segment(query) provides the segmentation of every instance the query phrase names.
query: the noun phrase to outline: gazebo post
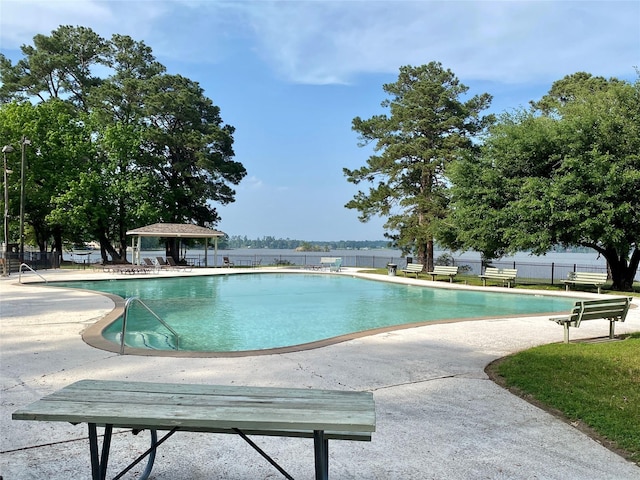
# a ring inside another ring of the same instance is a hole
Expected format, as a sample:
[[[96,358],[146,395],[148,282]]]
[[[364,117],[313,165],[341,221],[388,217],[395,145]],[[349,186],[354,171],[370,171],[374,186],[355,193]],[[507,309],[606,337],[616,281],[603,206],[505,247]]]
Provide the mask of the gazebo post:
[[[132,245],[131,243],[132,256],[131,263],[134,264],[135,264],[135,257],[136,253],[135,242],[136,238],[134,237],[136,236],[132,237]],[[125,262],[126,260],[126,251],[125,253]]]

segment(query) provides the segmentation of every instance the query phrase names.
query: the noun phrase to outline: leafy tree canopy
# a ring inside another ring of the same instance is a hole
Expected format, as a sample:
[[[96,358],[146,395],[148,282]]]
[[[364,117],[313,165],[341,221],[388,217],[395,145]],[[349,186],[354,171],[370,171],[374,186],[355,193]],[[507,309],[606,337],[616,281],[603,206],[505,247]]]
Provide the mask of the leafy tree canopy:
[[[640,99],[640,81],[635,84],[578,73],[556,82],[547,95],[529,109],[506,114],[492,128],[479,156],[467,156],[455,162],[449,172],[453,185],[451,227],[439,237],[450,247],[474,249],[483,253],[486,258],[497,258],[505,254],[528,250],[542,255],[556,245],[590,247],[607,258],[615,288],[630,289],[640,261]]]
[[[188,222],[210,227],[221,220],[214,205],[234,202],[235,192],[231,186],[238,184],[247,173],[242,164],[233,160],[233,127],[224,124],[218,107],[214,105],[197,83],[179,75],[166,75],[165,67],[155,59],[149,47],[126,36],[114,35],[108,41],[86,27],[61,26],[49,35],[35,35],[33,45],[22,46],[23,58],[14,64],[0,54],[0,101],[4,103],[2,114],[9,114],[13,105],[23,101],[44,105],[62,103],[68,107],[73,121],[53,124],[62,130],[58,135],[58,152],[46,150],[47,139],[33,134],[34,149],[56,174],[42,178],[44,185],[39,203],[42,208],[27,213],[35,229],[36,220],[48,227],[61,229],[59,236],[75,243],[91,239],[100,240],[103,259],[123,260],[126,248],[126,231],[144,224],[160,222]],[[31,131],[26,121],[12,129],[24,135]],[[176,258],[178,254],[176,242],[169,242],[168,253]],[[33,112],[46,118],[44,108]],[[82,147],[73,142],[82,137]],[[55,246],[62,252],[61,240]]]

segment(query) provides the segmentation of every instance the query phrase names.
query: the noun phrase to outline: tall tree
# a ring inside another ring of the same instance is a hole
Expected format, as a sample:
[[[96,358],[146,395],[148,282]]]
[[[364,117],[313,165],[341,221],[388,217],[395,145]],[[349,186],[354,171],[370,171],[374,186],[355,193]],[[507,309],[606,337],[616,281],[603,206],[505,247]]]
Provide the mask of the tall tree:
[[[496,258],[504,254],[530,250],[535,254],[543,254],[556,245],[590,247],[607,259],[615,289],[630,290],[640,262],[640,91],[640,80],[633,84],[579,73],[565,78],[555,83],[547,96],[532,104],[532,109],[504,114],[487,139],[481,156],[460,159],[451,170],[454,212],[451,219],[455,228],[457,245],[481,251],[489,258]]]
[[[89,28],[61,26],[49,36],[36,35],[33,46],[22,46],[24,57],[14,65],[4,56],[0,56],[0,102],[26,99],[35,103],[56,99],[75,109],[78,127],[90,128],[90,134],[83,136],[86,146],[75,149],[85,155],[82,171],[67,170],[64,161],[54,167],[70,177],[70,182],[60,182],[66,189],[51,194],[48,214],[42,213],[47,222],[67,228],[66,237],[100,240],[103,261],[109,256],[117,262],[126,260],[126,231],[146,223],[162,221],[191,222],[210,227],[220,220],[213,203],[225,204],[234,201],[235,192],[231,186],[239,183],[246,173],[241,163],[233,161],[233,127],[223,124],[219,110],[204,93],[197,83],[178,75],[166,75],[164,66],[157,62],[148,46],[123,35],[114,35],[107,42]],[[174,244],[169,253],[177,259],[178,251]]]
[[[463,102],[469,88],[459,82],[454,74],[436,61],[419,67],[405,66],[401,68],[397,82],[383,85],[383,89],[391,97],[380,104],[391,111],[389,115],[378,115],[366,120],[356,117],[351,127],[360,134],[361,147],[375,141],[375,154],[369,157],[367,165],[355,170],[343,169],[348,181],[357,184],[368,182],[374,184],[367,193],[359,191],[345,207],[360,211],[360,220],[365,222],[375,215],[387,217],[385,236],[404,252],[416,254],[420,262],[428,269],[433,268],[433,239],[439,222],[446,218],[449,211],[445,167],[449,162],[476,149],[473,139],[481,134],[492,120],[492,116],[481,116],[481,112],[490,106],[491,96],[487,94],[477,95]]]

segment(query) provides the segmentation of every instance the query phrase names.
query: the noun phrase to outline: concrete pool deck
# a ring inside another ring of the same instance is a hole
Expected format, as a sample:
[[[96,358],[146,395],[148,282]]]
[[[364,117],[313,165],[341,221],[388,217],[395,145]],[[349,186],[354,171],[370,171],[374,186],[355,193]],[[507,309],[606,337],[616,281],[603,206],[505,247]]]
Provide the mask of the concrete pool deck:
[[[91,347],[82,341],[80,333],[114,308],[112,299],[90,292],[55,289],[27,283],[40,280],[35,274],[25,274],[20,285],[16,275],[0,280],[0,369],[2,377],[0,432],[0,474],[4,480],[90,478],[89,455],[86,425],[10,420],[13,411],[82,378],[124,380],[315,388],[373,391],[378,425],[372,442],[330,442],[330,479],[577,479],[590,478],[623,480],[640,478],[640,468],[602,446],[575,427],[509,393],[489,379],[483,369],[493,360],[536,345],[562,341],[562,328],[542,317],[500,318],[437,324],[367,336],[307,351],[233,358],[188,358],[123,356]],[[187,433],[179,433],[160,447],[151,479],[275,479],[284,477],[236,436]],[[311,440],[257,437],[257,443],[276,459],[296,479],[313,479],[313,452]],[[148,435],[115,434],[110,462],[112,476],[135,455],[148,447]],[[126,278],[130,276],[68,270],[39,272],[47,279]],[[588,322],[570,332],[572,339],[600,337],[608,332],[606,321]],[[640,308],[632,308],[625,322],[616,326],[616,333],[640,331]],[[393,277],[394,281],[432,286],[434,282]],[[218,269],[209,273],[229,273]]]

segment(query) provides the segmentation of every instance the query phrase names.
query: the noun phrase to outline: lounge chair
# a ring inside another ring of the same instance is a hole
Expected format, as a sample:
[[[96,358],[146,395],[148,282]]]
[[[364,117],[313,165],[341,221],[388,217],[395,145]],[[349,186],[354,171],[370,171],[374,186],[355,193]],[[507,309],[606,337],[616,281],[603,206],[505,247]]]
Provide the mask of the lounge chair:
[[[157,256],[156,259],[157,266],[162,269],[170,269],[171,267],[163,257]]]
[[[234,266],[234,263],[230,261],[229,257],[225,256],[223,258],[223,266],[229,268]]]
[[[189,265],[181,265],[177,264],[173,258],[174,257],[167,257],[167,262],[169,266],[173,269],[177,270],[181,270],[185,271],[188,270],[190,271],[192,267]]]
[[[144,266],[147,267],[155,272],[156,271],[158,271],[159,267],[160,266],[155,263],[149,258],[143,258]]]

